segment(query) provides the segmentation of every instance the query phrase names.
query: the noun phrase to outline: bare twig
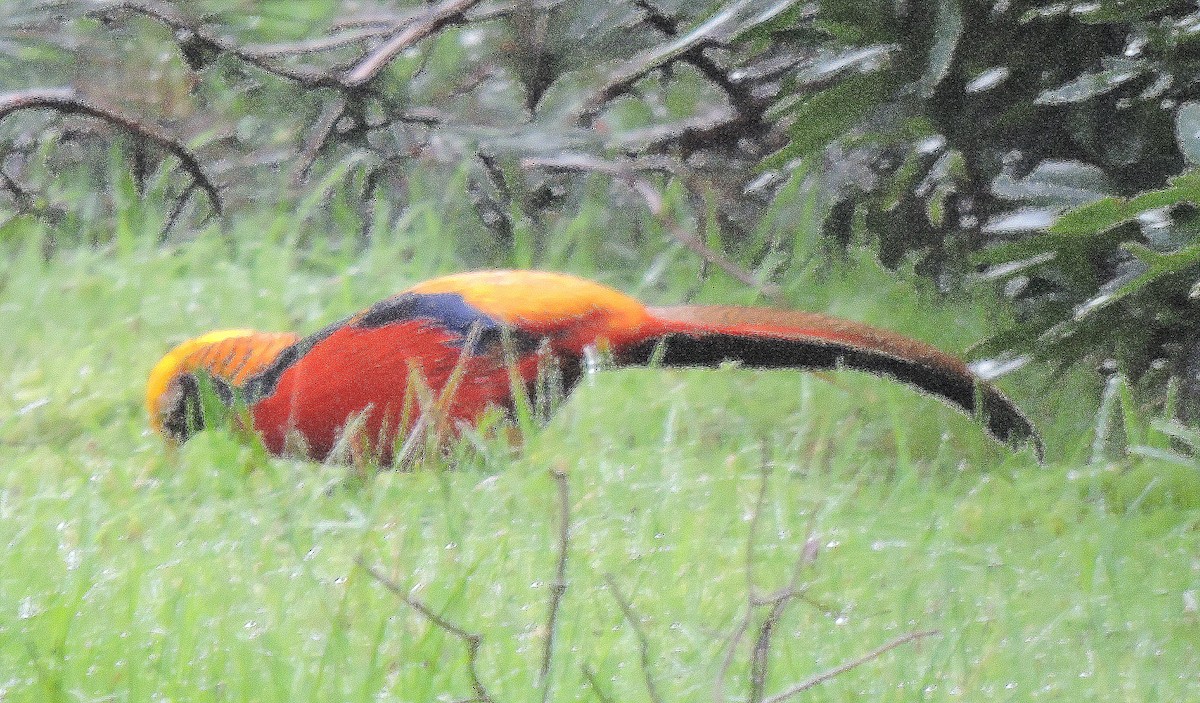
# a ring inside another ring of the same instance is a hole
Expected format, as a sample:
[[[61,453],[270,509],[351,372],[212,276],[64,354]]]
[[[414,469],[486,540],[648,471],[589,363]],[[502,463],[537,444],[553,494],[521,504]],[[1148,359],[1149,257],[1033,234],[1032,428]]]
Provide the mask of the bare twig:
[[[713,697],[714,703],[722,703],[726,700],[725,695],[725,681],[736,655],[738,643],[748,630],[753,613],[753,608],[748,605],[745,612],[738,625],[731,634],[726,645],[725,656],[714,680],[713,689]]]
[[[388,25],[383,27],[363,27],[341,31],[332,35],[315,38],[297,42],[246,46],[245,51],[263,59],[279,58],[317,53],[339,49],[383,36],[394,30],[394,26]]]
[[[737,113],[745,119],[757,122],[761,119],[762,113],[761,106],[747,85],[731,78],[728,73],[704,53],[705,45],[697,44],[681,54],[678,59],[692,65],[702,74],[722,90]],[[678,23],[649,0],[634,0],[634,4],[646,13],[648,23],[667,36],[674,37],[678,35]]]
[[[334,23],[330,28],[333,32],[349,32],[355,30],[374,33],[376,37],[390,34],[398,30],[401,26],[410,22],[426,10],[422,8],[415,11],[399,12],[388,12],[369,15],[360,15],[353,18],[340,20]],[[477,22],[490,20],[510,14],[518,9],[527,8],[531,5],[539,11],[546,11],[564,3],[568,0],[512,0],[505,2],[481,2],[465,13],[465,22]]]
[[[360,554],[356,559],[356,563],[385,588],[396,595],[409,606],[420,613],[437,627],[463,642],[467,651],[468,671],[474,693],[474,699],[483,703],[492,703],[493,700],[480,678],[478,670],[479,651],[482,641],[482,636],[468,631],[439,615],[397,583],[368,564]]]
[[[304,147],[298,157],[291,176],[291,183],[296,186],[306,178],[311,167],[330,140],[339,119],[346,113],[346,101],[340,97],[330,102],[325,108],[313,127],[305,141]]]
[[[662,703],[651,671],[648,639],[629,601],[623,594],[611,574],[606,574],[605,579],[607,587],[620,608],[626,621],[630,624],[639,642],[640,663],[648,695],[653,703]]]
[[[787,600],[781,599],[772,604],[770,611],[760,624],[751,653],[750,666],[750,703],[760,703],[763,697],[772,633],[786,606]],[[745,566],[747,582],[747,623],[753,610],[760,603],[753,575],[753,568],[755,557],[755,542],[758,530],[758,525],[768,490],[771,468],[766,458],[766,450],[764,445],[760,487],[750,521],[746,543]]]
[[[0,94],[0,121],[18,111],[29,109],[49,109],[65,114],[75,114],[93,117],[119,127],[138,138],[152,143],[175,156],[197,185],[204,190],[215,212],[219,215],[222,208],[219,192],[202,168],[198,159],[185,145],[156,126],[136,120],[112,108],[99,105],[77,94],[74,90],[67,88],[35,89]],[[191,193],[190,189],[184,192],[185,196]]]
[[[165,25],[177,33],[186,32],[220,52],[228,54],[261,70],[295,82],[307,88],[326,87],[343,88],[337,76],[327,70],[306,66],[292,68],[281,66],[273,62],[274,54],[261,55],[207,29],[168,4],[154,0],[113,0],[89,12],[90,16],[107,16],[119,12],[128,12],[141,15]]]
[[[33,199],[27,191],[2,167],[0,167],[0,179],[3,183],[4,188],[11,194],[19,212],[23,214],[31,212],[34,208]]]
[[[555,580],[550,586],[550,598],[547,612],[546,631],[542,660],[538,679],[542,689],[542,699],[543,703],[549,700],[549,689],[548,676],[552,663],[558,614],[562,599],[567,587],[566,578],[566,570],[569,544],[570,514],[569,482],[565,472],[555,468],[550,472],[556,484],[559,504],[559,532]]]
[[[736,0],[720,9],[708,19],[684,35],[678,36],[672,41],[652,47],[622,64],[612,71],[601,87],[584,102],[576,117],[579,124],[590,125],[601,109],[612,99],[629,91],[633,84],[652,71],[675,61],[681,60],[684,55],[698,47],[706,46],[719,32],[725,31],[743,8],[748,4],[749,0]]]
[[[344,86],[353,88],[362,86],[374,79],[382,70],[402,52],[422,39],[440,30],[445,26],[462,22],[466,11],[479,4],[480,0],[444,0],[418,17],[398,28],[395,33],[379,47],[365,56],[339,79]]]
[[[569,171],[593,172],[611,176],[625,182],[642,198],[650,212],[665,230],[678,242],[694,252],[706,261],[718,267],[737,280],[775,302],[782,302],[781,292],[777,285],[759,282],[752,274],[724,255],[714,250],[685,228],[678,224],[667,212],[664,199],[661,194],[649,181],[637,174],[640,170],[660,170],[673,171],[669,161],[660,159],[653,160],[639,159],[627,162],[608,161],[583,154],[574,154],[555,158],[528,158],[521,160],[524,168],[546,168]]]
[[[182,214],[190,197],[191,193],[197,186],[197,182],[193,180],[188,183],[185,189],[176,200],[165,221],[159,233],[159,243],[163,242],[169,233],[174,227],[178,219]]]
[[[603,703],[615,703],[611,695],[606,692],[600,684],[593,669],[585,662],[582,666],[582,672],[586,680],[598,699]]]
[[[755,546],[759,524],[765,503],[771,471],[765,442],[762,446],[761,475],[760,487],[751,513],[745,551],[745,566],[747,599],[745,613],[729,640],[726,653],[714,684],[714,701],[724,701],[724,682],[734,657],[737,644],[748,630],[758,608],[768,607],[768,612],[759,625],[750,655],[750,693],[748,699],[751,703],[762,703],[769,664],[772,639],[775,629],[787,606],[794,600],[801,600],[827,613],[827,608],[808,597],[800,581],[806,567],[813,564],[817,555],[815,533],[815,513],[810,519],[804,543],[795,561],[789,583],[770,595],[761,595],[754,580]]]
[[[788,688],[781,692],[764,699],[762,703],[779,703],[877,658],[891,650],[908,643],[939,634],[939,630],[927,630],[911,632],[896,638],[857,658],[848,661],[838,666],[817,674]]]
[[[751,689],[749,699],[752,703],[759,703],[763,700],[770,656],[770,649],[775,628],[790,602],[794,600],[800,600],[813,604],[812,600],[808,599],[800,583],[804,570],[814,562],[817,554],[815,547],[815,514],[810,517],[804,543],[794,563],[792,576],[788,584],[766,598],[750,593],[750,602],[752,606],[768,606],[769,610],[759,627],[759,633],[751,653]]]
[[[794,596],[796,591],[789,589],[773,600],[767,615],[760,624],[758,633],[751,652],[750,667],[750,692],[749,699],[750,703],[760,703],[763,699],[769,664],[769,656],[773,633],[788,604]]]

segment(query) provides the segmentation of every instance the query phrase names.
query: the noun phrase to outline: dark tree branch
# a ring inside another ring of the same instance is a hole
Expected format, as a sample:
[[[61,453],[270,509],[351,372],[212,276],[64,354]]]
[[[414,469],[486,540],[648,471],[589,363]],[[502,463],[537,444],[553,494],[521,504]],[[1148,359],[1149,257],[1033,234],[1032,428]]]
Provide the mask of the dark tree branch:
[[[685,51],[678,60],[691,64],[703,75],[725,93],[735,111],[744,119],[751,122],[758,122],[762,115],[762,104],[755,98],[748,84],[733,80],[726,71],[714,61],[705,55],[705,45],[699,44]],[[678,23],[666,14],[650,0],[634,0],[634,4],[646,13],[648,23],[668,37],[678,36]]]
[[[482,636],[476,633],[469,632],[439,615],[397,583],[368,564],[360,554],[355,560],[357,565],[362,568],[379,583],[398,597],[407,605],[420,613],[437,627],[463,642],[466,647],[468,670],[476,700],[485,703],[493,703],[491,696],[481,680],[478,670],[479,651],[482,641]]]
[[[341,84],[349,88],[356,88],[364,85],[372,80],[403,51],[426,37],[439,31],[446,26],[463,22],[466,11],[479,4],[480,0],[444,0],[425,13],[398,28],[394,34],[379,47],[362,58],[340,78]]]
[[[293,185],[298,184],[306,178],[312,166],[331,139],[337,123],[346,112],[346,101],[339,97],[330,102],[325,108],[313,127],[305,141],[304,147],[297,160],[290,179]]]
[[[165,25],[177,33],[186,33],[219,52],[228,54],[261,70],[296,83],[305,88],[333,88],[343,92],[355,91],[364,87],[407,48],[449,26],[466,22],[468,11],[480,4],[480,0],[445,0],[426,11],[406,17],[391,16],[356,26],[345,25],[336,35],[291,44],[243,46],[208,29],[164,2],[157,0],[113,0],[88,13],[93,16],[108,16],[120,12],[140,14]],[[291,67],[280,65],[276,60],[290,56],[307,55],[341,48],[373,39],[385,39],[380,46],[359,56],[344,73],[338,68],[325,69],[309,66]],[[488,5],[471,17],[472,21],[491,19],[510,13],[514,5]]]
[[[185,145],[156,126],[132,118],[112,108],[101,106],[82,97],[69,88],[54,89],[37,89],[0,94],[0,121],[18,111],[30,109],[48,109],[64,114],[83,115],[99,119],[120,128],[138,138],[151,143],[175,156],[190,175],[194,183],[204,190],[216,214],[221,214],[222,204],[218,190],[204,171],[198,159]],[[189,189],[184,191],[184,197],[193,191]]]
[[[394,30],[392,24],[384,27],[366,27],[345,30],[331,35],[296,42],[273,44],[249,45],[244,48],[245,51],[262,59],[273,59],[312,54],[340,49],[383,36]]]
[[[309,66],[294,68],[285,67],[272,62],[277,55],[269,46],[267,53],[261,54],[240,45],[205,28],[170,5],[154,0],[115,0],[88,12],[92,16],[109,16],[121,12],[139,14],[166,26],[178,34],[186,33],[214,48],[219,52],[228,54],[263,71],[294,82],[306,88],[344,88],[338,77],[330,71]]]
[[[511,215],[512,195],[499,164],[494,157],[479,149],[475,155],[483,166],[484,178],[479,178],[472,171],[467,174],[466,190],[480,220],[493,234],[499,242],[508,245],[514,240],[514,227]],[[500,198],[493,198],[487,187],[489,182]]]
[[[527,157],[520,162],[524,169],[542,168],[554,171],[571,171],[600,174],[626,181],[640,173],[651,172],[679,175],[680,169],[679,163],[672,159],[659,157],[640,157],[635,159],[615,160],[606,160],[589,154],[568,152],[548,157]]]
[[[197,182],[193,180],[188,183],[183,193],[177,198],[162,227],[159,233],[159,243],[163,242],[182,214],[190,197],[191,193],[197,186]]]
[[[5,189],[11,194],[19,212],[26,214],[32,212],[34,208],[34,204],[32,196],[21,186],[17,182],[3,167],[0,167],[0,181],[2,181]]]
[[[630,91],[635,83],[651,72],[674,62],[684,60],[684,56],[695,50],[700,50],[709,45],[718,34],[727,31],[741,9],[748,4],[748,0],[735,0],[720,9],[705,21],[685,34],[676,36],[673,41],[652,47],[620,65],[610,73],[599,89],[593,92],[591,97],[586,100],[576,114],[577,122],[589,126],[606,104],[617,97]]]
[[[744,120],[739,113],[727,107],[722,107],[707,114],[678,121],[624,132],[616,135],[613,141],[618,148],[640,154],[664,154],[671,145],[678,145],[681,158],[685,158],[701,148],[726,147],[743,135]]]
[[[506,205],[511,205],[512,197],[511,189],[509,188],[502,169],[495,156],[482,150],[476,150],[476,156],[482,164],[491,182]]]

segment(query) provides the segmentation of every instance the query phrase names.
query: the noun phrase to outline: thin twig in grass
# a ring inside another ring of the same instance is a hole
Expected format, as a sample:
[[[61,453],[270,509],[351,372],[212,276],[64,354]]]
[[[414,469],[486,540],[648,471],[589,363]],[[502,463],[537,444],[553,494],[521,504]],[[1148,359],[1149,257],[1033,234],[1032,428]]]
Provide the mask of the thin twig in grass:
[[[774,631],[790,602],[800,594],[799,581],[805,566],[810,564],[808,545],[810,544],[814,527],[813,518],[810,519],[805,541],[805,546],[797,557],[789,583],[770,597],[764,598],[758,594],[753,579],[754,543],[771,473],[765,442],[762,446],[762,483],[752,518],[747,544],[748,609],[769,606],[768,612],[759,625],[750,660],[750,703],[759,703],[763,699],[770,658],[770,650]]]
[[[788,584],[771,595],[764,597],[751,593],[749,599],[752,606],[769,607],[768,613],[759,626],[759,632],[752,650],[751,661],[751,690],[749,700],[753,703],[760,703],[763,699],[770,658],[770,649],[775,628],[787,607],[794,600],[804,600],[804,589],[800,587],[800,581],[805,569],[815,561],[816,556],[814,532],[815,528],[815,513],[810,518],[803,547],[794,563],[792,576]]]
[[[725,700],[724,690],[726,677],[735,657],[738,643],[748,630],[754,614],[757,592],[754,577],[754,566],[755,544],[758,524],[768,489],[771,467],[766,458],[766,450],[764,444],[763,457],[760,466],[761,477],[759,489],[750,517],[746,542],[744,571],[746,576],[747,601],[742,619],[729,637],[724,658],[715,678],[713,689],[713,700],[719,703]]]
[[[197,157],[183,143],[154,125],[130,117],[115,109],[101,105],[83,97],[70,88],[51,88],[47,89],[32,89],[0,94],[0,121],[15,112],[30,109],[48,109],[63,114],[83,115],[99,119],[121,129],[137,138],[155,145],[176,157],[195,183],[206,193],[214,211],[219,215],[223,206],[218,190],[203,169]],[[190,188],[185,194],[192,193]]]
[[[767,674],[772,633],[790,598],[779,598],[771,605],[767,615],[759,625],[757,635],[751,651],[750,666],[750,703],[759,703],[762,699]],[[764,444],[762,449],[763,455],[761,465],[761,485],[750,524],[746,550],[747,598],[747,611],[752,611],[761,604],[753,578],[753,570],[756,534],[769,483],[771,468],[766,456],[767,452]]]
[[[474,694],[474,700],[484,703],[493,703],[493,699],[479,676],[478,667],[479,650],[482,643],[482,635],[468,631],[439,615],[397,583],[368,564],[360,554],[356,559],[356,564],[362,568],[379,583],[397,596],[410,607],[420,613],[438,628],[462,641],[466,648],[468,671]]]
[[[587,682],[598,699],[603,703],[615,703],[613,697],[604,690],[596,677],[595,671],[586,662],[582,666],[582,672]]]
[[[605,574],[605,580],[606,584],[622,612],[625,619],[631,626],[639,643],[640,663],[648,695],[653,703],[662,703],[651,671],[648,639],[629,601],[622,592],[611,574]]]
[[[764,460],[763,481],[751,519],[751,529],[746,549],[748,588],[747,614],[731,638],[729,648],[715,684],[714,697],[717,701],[724,700],[723,684],[726,673],[731,664],[737,642],[748,628],[755,608],[769,606],[770,610],[761,624],[751,655],[751,690],[748,700],[752,703],[779,703],[872,660],[901,645],[937,634],[937,630],[915,631],[894,639],[859,657],[813,676],[769,697],[764,695],[772,636],[775,628],[787,605],[793,600],[801,600],[824,610],[824,605],[806,597],[799,583],[805,568],[813,564],[817,556],[816,541],[814,535],[815,514],[810,519],[803,548],[797,558],[789,584],[767,597],[757,593],[752,576],[755,534],[763,505],[770,471]]]
[[[558,469],[552,469],[551,474],[556,484],[559,506],[559,526],[558,545],[555,578],[550,587],[550,598],[547,611],[546,634],[538,680],[542,688],[542,699],[543,703],[549,700],[549,685],[548,676],[552,663],[558,614],[562,599],[567,587],[566,578],[566,568],[569,548],[570,510],[569,482],[565,472]]]
[[[747,599],[744,616],[730,637],[721,667],[714,682],[714,701],[723,701],[725,680],[734,658],[737,644],[749,629],[757,609],[765,607],[769,610],[758,627],[750,658],[750,702],[759,703],[763,700],[770,657],[770,649],[775,628],[791,601],[799,600],[825,611],[829,610],[807,596],[800,584],[805,568],[813,564],[817,556],[815,532],[815,514],[810,518],[803,546],[794,563],[790,580],[785,586],[767,596],[759,593],[754,577],[756,542],[760,520],[765,505],[771,470],[765,442],[762,449],[760,487],[751,513],[745,551],[745,564]]]
[[[772,636],[779,621],[791,600],[795,597],[796,590],[786,589],[779,597],[775,598],[759,626],[757,635],[751,652],[750,665],[750,692],[749,699],[750,703],[759,703],[763,700],[767,675],[769,666],[769,658],[772,641]]]
[[[763,703],[779,703],[875,659],[887,652],[902,645],[939,634],[939,630],[914,631],[896,638],[861,656],[813,676],[763,700]]]

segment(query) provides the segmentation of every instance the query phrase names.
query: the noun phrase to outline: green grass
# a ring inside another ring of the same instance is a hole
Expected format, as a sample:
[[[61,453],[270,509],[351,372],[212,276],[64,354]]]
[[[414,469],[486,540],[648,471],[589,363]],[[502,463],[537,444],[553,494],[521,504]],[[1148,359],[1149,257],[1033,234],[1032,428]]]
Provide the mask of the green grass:
[[[569,476],[571,532],[566,587],[557,627],[549,700],[649,700],[636,636],[605,580],[618,584],[646,635],[649,673],[662,701],[711,700],[720,677],[729,700],[747,699],[751,644],[766,611],[758,607],[721,675],[732,635],[747,611],[748,577],[761,594],[786,586],[810,536],[816,559],[798,574],[807,602],[793,601],[775,625],[766,683],[768,695],[910,631],[937,629],[939,634],[880,657],[805,693],[807,700],[1188,700],[1200,697],[1200,615],[1186,606],[1200,588],[1200,469],[1150,458],[1089,461],[1099,390],[1082,374],[1055,380],[1033,368],[1006,383],[1047,433],[1050,461],[1044,468],[989,441],[970,420],[897,384],[852,374],[821,376],[779,372],[626,370],[589,376],[551,422],[515,452],[493,441],[450,462],[431,458],[415,472],[358,477],[351,469],[269,458],[225,432],[206,432],[175,452],[146,431],[141,396],[145,373],[171,343],[209,328],[240,325],[311,330],[410,283],[460,266],[436,213],[418,211],[362,252],[295,253],[286,215],[162,250],[136,230],[118,248],[65,250],[45,264],[34,246],[12,245],[0,263],[0,545],[0,701],[401,701],[460,700],[473,695],[462,643],[391,594],[355,563],[359,555],[433,610],[481,637],[480,677],[495,701],[541,700],[537,685],[558,535],[555,469]],[[959,351],[986,333],[987,298],[941,301],[912,280],[881,273],[864,257],[817,274],[797,270],[785,290],[794,305],[873,321]],[[601,278],[655,301],[754,301],[734,284],[717,276],[697,288],[694,262],[670,246],[657,253],[660,275],[602,267],[608,252],[572,249],[570,239],[543,260]],[[1163,442],[1135,414],[1129,424],[1144,442]],[[756,521],[752,575],[747,575],[747,544]],[[4,242],[36,236],[32,229],[0,237]]]

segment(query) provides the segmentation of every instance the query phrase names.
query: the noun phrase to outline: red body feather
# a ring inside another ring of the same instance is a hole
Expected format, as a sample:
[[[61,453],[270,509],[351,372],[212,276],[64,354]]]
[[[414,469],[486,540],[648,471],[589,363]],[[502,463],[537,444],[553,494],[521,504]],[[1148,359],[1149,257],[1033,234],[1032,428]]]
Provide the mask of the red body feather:
[[[399,431],[410,429],[429,399],[420,397],[426,390],[434,396],[432,400],[445,402],[444,414],[451,420],[475,420],[491,405],[504,405],[512,392],[509,371],[502,354],[461,354],[460,337],[426,321],[405,321],[367,330],[348,325],[339,328],[281,373],[274,392],[252,405],[253,422],[271,451],[281,454],[288,445],[288,432],[296,431],[307,455],[318,460],[327,457],[345,427],[361,414],[356,429],[378,451],[383,461],[389,461]],[[462,379],[449,399],[439,397],[461,359]],[[537,359],[526,356],[516,364],[522,374],[535,374]],[[416,377],[425,388],[410,387]]]

